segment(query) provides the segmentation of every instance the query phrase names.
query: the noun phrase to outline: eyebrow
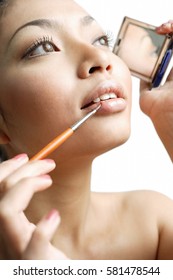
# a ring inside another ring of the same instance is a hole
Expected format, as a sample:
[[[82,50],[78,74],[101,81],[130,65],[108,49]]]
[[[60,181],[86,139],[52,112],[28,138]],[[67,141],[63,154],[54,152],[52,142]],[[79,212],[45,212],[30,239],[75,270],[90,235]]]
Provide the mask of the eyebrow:
[[[14,33],[10,39],[8,44],[9,46],[11,42],[18,32],[25,28],[29,26],[37,26],[43,28],[50,28],[48,29],[60,28],[61,25],[62,24],[57,21],[48,19],[38,19],[26,23],[18,28]],[[95,19],[89,15],[85,16],[80,19],[81,24],[84,26],[90,25]]]

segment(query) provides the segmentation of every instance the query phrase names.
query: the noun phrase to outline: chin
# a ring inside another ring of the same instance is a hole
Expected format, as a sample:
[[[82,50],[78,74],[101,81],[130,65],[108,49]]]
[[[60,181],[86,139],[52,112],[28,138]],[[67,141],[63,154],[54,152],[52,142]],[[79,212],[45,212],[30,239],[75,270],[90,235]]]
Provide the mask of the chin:
[[[100,126],[95,127],[95,131],[93,133],[93,129],[89,126],[84,138],[82,128],[71,138],[71,140],[66,142],[59,150],[56,155],[58,159],[62,159],[66,161],[73,159],[82,159],[86,158],[92,160],[97,157],[109,151],[126,143],[130,136],[131,128],[130,123],[124,120],[113,125],[109,124],[100,127]]]
[[[114,139],[110,140],[110,141],[107,146],[107,151],[109,151],[122,145],[126,143],[128,140],[130,136],[130,128],[128,132],[126,131],[122,134],[120,135],[122,136],[117,137],[117,135]]]
[[[119,133],[116,133],[115,130],[111,133],[110,131],[109,135],[106,136],[108,137],[101,137],[99,141],[98,140],[97,148],[95,151],[94,155],[95,157],[105,153],[122,145],[126,143],[128,140],[130,136],[131,132],[131,128],[126,126],[124,129],[119,130]]]

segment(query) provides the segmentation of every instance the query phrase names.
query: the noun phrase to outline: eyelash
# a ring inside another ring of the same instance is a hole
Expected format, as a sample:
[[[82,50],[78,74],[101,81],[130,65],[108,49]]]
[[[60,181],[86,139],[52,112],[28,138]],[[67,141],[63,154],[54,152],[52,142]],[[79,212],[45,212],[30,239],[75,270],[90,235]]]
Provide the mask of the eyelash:
[[[110,31],[106,31],[105,34],[99,37],[95,40],[95,42],[99,40],[104,39],[105,40],[105,44],[102,45],[110,48],[113,47],[113,41],[114,41],[112,32]]]
[[[56,52],[57,51],[59,50],[55,45],[53,41],[52,37],[47,36],[43,36],[43,37],[38,39],[33,42],[31,46],[27,49],[22,57],[23,58],[28,58],[32,52],[38,48],[38,47],[47,43],[52,45]],[[100,43],[101,46],[105,46],[110,48],[112,47],[113,37],[111,32],[105,32],[105,34],[101,36],[100,36],[94,40],[94,43],[98,42],[100,40],[105,40],[105,42],[104,44]]]
[[[57,50],[58,52],[58,47],[57,49],[53,41],[52,37],[46,36],[44,36],[34,41],[31,45],[25,52],[22,58],[30,57],[29,56],[30,54],[40,46],[46,44],[46,43],[50,44],[54,47],[55,51]]]

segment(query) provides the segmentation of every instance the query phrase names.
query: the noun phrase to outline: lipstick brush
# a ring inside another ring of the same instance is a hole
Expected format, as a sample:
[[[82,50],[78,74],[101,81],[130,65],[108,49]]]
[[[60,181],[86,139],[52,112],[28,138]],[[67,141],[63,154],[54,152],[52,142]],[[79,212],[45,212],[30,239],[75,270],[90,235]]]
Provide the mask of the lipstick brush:
[[[30,159],[30,161],[43,159],[44,158],[48,156],[51,153],[65,142],[84,122],[92,116],[100,109],[101,105],[100,105],[94,109],[90,112],[84,117],[67,129],[59,135],[47,145],[40,151],[34,156]]]

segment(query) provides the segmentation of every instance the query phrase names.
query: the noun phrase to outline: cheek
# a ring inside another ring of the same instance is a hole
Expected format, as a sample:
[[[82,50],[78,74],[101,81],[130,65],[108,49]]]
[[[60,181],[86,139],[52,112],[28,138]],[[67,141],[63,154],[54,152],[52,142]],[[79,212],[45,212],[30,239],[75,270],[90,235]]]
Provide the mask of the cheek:
[[[115,56],[114,63],[114,73],[116,78],[121,84],[123,86],[126,93],[130,102],[131,99],[132,85],[132,80],[130,71],[126,64],[122,61],[119,57]]]
[[[67,126],[69,119],[70,111],[65,108],[68,106],[69,98],[67,94],[68,90],[64,88],[64,83],[62,84],[58,82],[59,79],[55,77],[51,79],[44,73],[38,75],[21,73],[18,75],[7,76],[6,81],[4,80],[4,84],[3,88],[5,89],[2,94],[1,106],[2,106],[9,131],[9,135],[14,145],[26,150],[32,149],[33,143],[38,143],[42,146],[50,140]],[[69,115],[64,114],[65,110]]]
[[[17,118],[19,118],[18,121],[21,119],[21,114],[25,118],[33,119],[37,114],[37,120],[42,117],[38,113],[52,105],[55,100],[58,100],[57,96],[55,93],[56,89],[54,87],[54,91],[50,88],[48,80],[46,81],[41,77],[26,76],[21,76],[20,80],[14,77],[8,79],[9,82],[5,89],[5,103],[4,101],[5,112],[15,116]]]

